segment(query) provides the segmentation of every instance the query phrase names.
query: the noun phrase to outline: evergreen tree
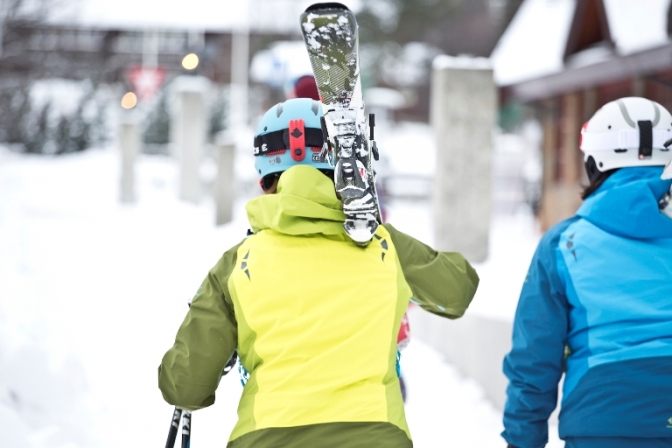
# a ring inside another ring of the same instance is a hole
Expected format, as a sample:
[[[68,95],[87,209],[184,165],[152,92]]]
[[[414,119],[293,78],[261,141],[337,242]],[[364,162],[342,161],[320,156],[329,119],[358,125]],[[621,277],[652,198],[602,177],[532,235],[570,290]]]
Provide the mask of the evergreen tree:
[[[170,137],[171,119],[168,107],[167,95],[165,89],[160,94],[153,110],[148,115],[146,121],[146,125],[143,136],[143,143],[150,145],[167,145],[170,141]]]

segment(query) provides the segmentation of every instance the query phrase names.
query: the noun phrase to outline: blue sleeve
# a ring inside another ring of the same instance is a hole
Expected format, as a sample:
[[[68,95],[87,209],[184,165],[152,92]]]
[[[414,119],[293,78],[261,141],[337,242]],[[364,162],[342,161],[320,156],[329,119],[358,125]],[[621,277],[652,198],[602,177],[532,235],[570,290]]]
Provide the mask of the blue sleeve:
[[[531,448],[544,447],[548,439],[548,418],[557,404],[558,383],[562,375],[565,343],[568,331],[569,311],[563,284],[559,274],[559,263],[564,263],[556,257],[560,235],[575,218],[558,224],[548,231],[540,242],[532,260],[518,303],[513,327],[512,348],[504,360],[503,370],[509,381],[504,416],[504,431],[502,435],[507,442],[519,448]]]

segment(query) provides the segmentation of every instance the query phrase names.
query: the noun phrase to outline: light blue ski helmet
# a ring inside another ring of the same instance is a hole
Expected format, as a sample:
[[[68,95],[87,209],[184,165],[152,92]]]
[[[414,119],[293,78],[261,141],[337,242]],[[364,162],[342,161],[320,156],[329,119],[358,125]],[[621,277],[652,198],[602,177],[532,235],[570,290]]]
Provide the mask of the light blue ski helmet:
[[[322,106],[320,102],[307,98],[295,98],[275,105],[266,112],[260,121],[255,134],[254,145],[255,167],[261,179],[270,174],[283,172],[293,166],[301,164],[312,166],[321,170],[333,170],[332,166],[327,162],[320,161],[320,154],[323,144],[323,136],[321,128]]]

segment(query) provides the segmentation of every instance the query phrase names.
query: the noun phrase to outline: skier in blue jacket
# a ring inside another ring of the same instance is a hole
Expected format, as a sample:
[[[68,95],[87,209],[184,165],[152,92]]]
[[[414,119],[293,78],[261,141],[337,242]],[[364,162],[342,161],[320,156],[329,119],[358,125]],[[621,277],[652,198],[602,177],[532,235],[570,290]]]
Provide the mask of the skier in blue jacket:
[[[504,372],[509,381],[502,434],[511,448],[536,448],[545,446],[548,440],[547,419],[557,404],[558,383],[565,372],[558,432],[568,448],[672,448],[672,207],[669,194],[671,183],[672,115],[659,104],[642,98],[629,97],[606,104],[583,126],[581,147],[590,184],[583,193],[584,202],[574,216],[552,227],[539,243],[522,290],[515,317],[511,351],[504,359]]]

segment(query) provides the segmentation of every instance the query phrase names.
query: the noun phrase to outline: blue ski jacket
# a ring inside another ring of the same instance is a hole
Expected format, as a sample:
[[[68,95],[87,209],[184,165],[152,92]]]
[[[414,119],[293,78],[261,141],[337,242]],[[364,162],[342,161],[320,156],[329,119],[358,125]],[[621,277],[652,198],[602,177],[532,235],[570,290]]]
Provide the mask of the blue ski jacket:
[[[658,211],[658,201],[670,187],[671,181],[659,179],[663,169],[659,167],[621,168],[610,176],[597,191],[585,200],[575,216],[552,227],[540,241],[524,283],[515,316],[511,351],[504,359],[504,373],[509,378],[502,436],[511,444],[520,448],[544,447],[548,437],[547,420],[557,403],[558,382],[566,369],[559,421],[559,437],[669,437],[672,444],[672,220]]]

